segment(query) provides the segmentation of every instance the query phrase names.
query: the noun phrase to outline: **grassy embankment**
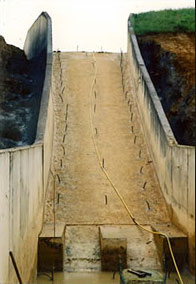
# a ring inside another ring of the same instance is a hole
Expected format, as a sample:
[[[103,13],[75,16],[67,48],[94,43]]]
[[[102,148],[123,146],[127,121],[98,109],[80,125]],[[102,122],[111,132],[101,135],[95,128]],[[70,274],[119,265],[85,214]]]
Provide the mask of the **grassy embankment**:
[[[154,11],[136,14],[134,14],[131,21],[136,35],[143,35],[148,34],[172,32],[175,33],[180,32],[191,33],[195,31],[195,10],[192,8],[185,8],[187,9],[170,10]]]

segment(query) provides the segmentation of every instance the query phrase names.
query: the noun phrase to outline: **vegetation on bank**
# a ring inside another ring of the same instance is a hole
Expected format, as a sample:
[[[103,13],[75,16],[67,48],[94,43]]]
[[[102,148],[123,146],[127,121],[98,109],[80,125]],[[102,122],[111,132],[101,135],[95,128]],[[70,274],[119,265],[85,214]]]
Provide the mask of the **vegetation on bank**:
[[[136,35],[143,35],[147,34],[160,33],[173,32],[175,33],[180,32],[184,32],[188,33],[196,31],[195,30],[195,9],[193,8],[185,8],[187,9],[169,10],[153,11],[136,14],[133,14],[131,21],[132,24]]]

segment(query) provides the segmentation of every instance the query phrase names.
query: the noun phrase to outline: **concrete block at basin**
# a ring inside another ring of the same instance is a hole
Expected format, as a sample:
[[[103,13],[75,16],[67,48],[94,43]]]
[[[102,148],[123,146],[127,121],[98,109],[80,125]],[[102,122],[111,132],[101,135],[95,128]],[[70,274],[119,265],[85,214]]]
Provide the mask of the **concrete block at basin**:
[[[147,276],[144,278],[140,278],[136,275],[133,274],[128,271],[130,269],[124,269],[122,275],[123,273],[123,281],[122,278],[120,284],[163,284],[164,282],[164,276],[161,272],[157,271],[153,271],[145,270],[145,272],[147,272],[151,273],[151,276]]]
[[[188,253],[188,239],[186,235],[184,233],[174,226],[169,224],[170,225],[156,225],[152,227],[154,231],[158,231],[167,234],[169,238],[176,262],[178,266],[179,270],[182,270],[185,265],[187,261]],[[175,271],[175,268],[171,256],[167,240],[164,236],[158,235],[154,235],[154,238],[162,268],[164,271],[164,262],[166,258],[166,269],[168,272]]]
[[[102,271],[119,271],[119,261],[120,259],[122,269],[126,268],[127,266],[127,239],[125,238],[120,238],[117,233],[116,235],[114,231],[110,231],[110,228],[104,227],[100,227],[100,236],[101,256],[101,267]]]
[[[39,237],[38,242],[38,272],[43,272],[52,271],[54,266],[54,271],[63,271],[64,253],[64,237],[65,227],[64,223],[60,223],[56,224],[54,232],[54,224],[50,223],[46,223],[48,224],[44,224],[43,229]]]

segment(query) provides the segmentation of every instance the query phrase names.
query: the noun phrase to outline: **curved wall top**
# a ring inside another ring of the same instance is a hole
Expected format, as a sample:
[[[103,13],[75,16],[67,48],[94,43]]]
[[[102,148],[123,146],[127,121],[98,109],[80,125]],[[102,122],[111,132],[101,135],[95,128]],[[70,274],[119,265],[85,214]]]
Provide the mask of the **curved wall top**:
[[[164,130],[164,132],[168,141],[171,145],[178,144],[168,121],[164,111],[157,93],[146,67],[142,56],[139,48],[136,36],[134,32],[134,30],[131,24],[131,18],[133,14],[130,14],[129,18],[128,19],[128,31],[132,40],[133,46],[133,50],[135,54],[136,60],[137,58],[138,68],[140,69],[144,79],[146,86],[149,90],[149,94],[157,112],[157,115]]]
[[[178,144],[164,112],[160,101],[147,70],[139,49],[138,43],[131,22],[131,14],[128,20],[128,47],[127,54],[128,66],[130,74],[129,78],[138,107],[139,113],[142,121],[143,129],[151,156],[153,160],[157,176],[163,193],[169,209],[172,222],[183,230],[189,237],[189,259],[191,269],[194,269],[194,256],[195,244],[194,240],[195,232],[194,228],[195,212],[195,146],[182,145]]]
[[[0,234],[0,250],[1,254],[0,261],[0,283],[18,283],[13,265],[10,261],[9,251],[12,251],[14,256],[17,261],[17,265],[20,272],[23,283],[32,283],[33,277],[35,276],[37,259],[37,238],[42,228],[44,212],[45,199],[52,154],[53,144],[53,132],[54,128],[53,109],[51,88],[52,62],[52,34],[51,19],[47,13],[43,12],[32,25],[27,34],[24,50],[28,59],[32,61],[40,72],[43,80],[40,98],[41,102],[38,115],[39,115],[36,131],[36,139],[32,145],[18,147],[0,150],[0,226],[3,234]],[[41,58],[44,68],[39,70],[39,65],[36,65]],[[37,75],[39,80],[39,72]]]
[[[27,34],[24,46],[24,51],[28,59],[33,59],[40,56],[40,54],[46,55],[46,65],[44,83],[42,93],[41,104],[39,112],[39,115],[37,127],[36,138],[35,143],[43,141],[46,124],[47,115],[49,99],[50,88],[51,84],[52,64],[52,22],[50,17],[46,12],[42,12],[36,20],[28,31]]]

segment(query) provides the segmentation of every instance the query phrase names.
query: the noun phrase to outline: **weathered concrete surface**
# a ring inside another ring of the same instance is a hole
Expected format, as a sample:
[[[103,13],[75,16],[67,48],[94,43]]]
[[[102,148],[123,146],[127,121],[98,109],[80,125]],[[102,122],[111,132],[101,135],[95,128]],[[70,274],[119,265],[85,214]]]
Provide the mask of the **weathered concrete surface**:
[[[9,256],[9,251],[13,252],[23,283],[27,283],[32,280],[35,276],[37,261],[37,239],[42,227],[43,219],[43,207],[48,174],[50,166],[50,158],[52,154],[53,130],[53,106],[51,102],[50,82],[52,58],[51,23],[48,18],[48,26],[46,40],[48,42],[46,54],[47,58],[46,74],[44,83],[44,87],[42,96],[43,100],[41,110],[43,113],[39,118],[37,133],[37,137],[39,137],[34,145],[6,150],[0,151],[0,223],[1,230],[0,239],[1,258],[0,263],[0,283],[18,283],[14,269]],[[39,31],[39,17],[32,29],[35,31],[35,25]]]
[[[119,261],[121,264],[122,269],[128,268],[127,267],[127,239],[117,235],[115,233],[111,234],[110,230],[104,230],[100,227],[100,241],[101,261],[101,270],[104,271],[114,271],[118,272],[119,270]]]
[[[186,264],[188,259],[188,241],[187,236],[184,235],[182,231],[178,230],[176,227],[169,225],[171,226],[165,225],[157,225],[153,227],[153,230],[157,232],[161,232],[167,234],[169,238],[176,261],[178,267],[180,271],[182,271]],[[163,271],[165,270],[164,265],[169,273],[173,270],[175,273],[175,269],[168,245],[168,243],[165,237],[160,235],[154,235],[154,239],[157,247],[157,251],[159,256]]]
[[[0,279],[1,283],[13,283],[17,282],[15,272],[9,256],[9,251],[12,251],[23,280],[28,281],[34,265],[36,261],[37,236],[41,228],[42,222],[42,215],[41,204],[43,204],[42,161],[42,145],[37,145],[29,147],[0,153],[1,183],[0,191],[2,196],[1,201],[0,213],[1,219],[1,225],[2,235],[1,233],[0,238],[2,261]]]
[[[56,220],[71,224],[128,224],[132,222],[118,197],[105,178],[98,164],[94,149],[89,122],[89,93],[94,73],[93,60],[92,54],[78,53],[57,53],[54,57],[53,82],[55,117],[55,124],[53,168],[56,175],[56,197],[60,195],[59,204],[56,205]],[[93,108],[96,103],[96,109],[93,118],[97,133],[96,140],[108,172],[137,219],[143,224],[156,223],[167,223],[169,219],[164,200],[161,194],[159,185],[154,174],[152,163],[147,151],[146,145],[138,118],[137,108],[132,100],[128,106],[123,97],[120,68],[120,59],[118,54],[96,54],[98,71],[97,78],[97,85],[93,97]],[[53,221],[53,211],[54,180],[51,174],[45,212],[45,221]]]
[[[54,146],[52,172],[49,177],[49,185],[45,209],[45,222],[53,222],[54,218],[53,210],[55,210],[55,222],[64,222],[66,226],[65,241],[65,271],[101,270],[98,225],[128,225],[133,223],[116,194],[105,178],[99,166],[93,144],[89,118],[89,94],[95,70],[93,64],[94,60],[91,53],[55,53],[54,57],[52,87],[54,97],[55,123]],[[97,145],[104,160],[104,164],[114,183],[118,188],[137,220],[143,224],[161,224],[170,222],[169,215],[154,172],[153,164],[148,152],[140,122],[137,107],[130,92],[126,95],[130,97],[128,103],[125,99],[122,86],[120,66],[120,54],[95,54],[98,69],[96,87],[93,91],[93,99],[92,106]],[[151,265],[156,269],[160,267],[152,234],[144,233],[138,241],[137,249],[139,247],[144,251],[138,261],[137,257],[138,251],[134,252],[133,264],[138,266],[145,265]],[[142,260],[147,252],[152,261]],[[149,244],[142,243],[145,238]],[[94,251],[99,252],[96,256]],[[151,249],[152,255],[148,253]],[[133,235],[137,234],[133,231]]]
[[[64,270],[68,272],[82,272],[86,271],[90,272],[95,271],[101,271],[100,251],[99,234],[99,230],[98,226],[67,226],[65,234],[65,255]]]
[[[189,259],[190,267],[193,271],[195,268],[195,243],[194,239],[195,233],[195,197],[195,164],[194,160],[195,154],[195,147],[179,145],[176,141],[163,111],[162,107],[156,92],[147,71],[140,53],[135,35],[131,26],[129,26],[128,35],[127,69],[125,62],[124,69],[124,81],[127,89],[131,90],[137,104],[141,119],[145,136],[154,164],[161,188],[170,210],[170,215],[173,223],[183,230],[189,237]]]
[[[63,271],[64,265],[64,246],[65,242],[64,238],[65,232],[65,226],[63,223],[59,223],[55,224],[55,231],[54,228],[54,224],[52,223],[48,223],[43,226],[43,230],[39,236],[38,243],[38,272],[42,271],[46,272],[47,271],[51,272],[52,271]]]
[[[8,238],[9,234],[9,221],[8,223],[9,217],[9,188],[10,184],[9,173],[9,153],[1,153],[0,156],[0,209],[0,228],[2,233],[0,235],[0,249],[1,253],[0,262],[0,279],[2,282],[6,280],[8,275],[9,269],[9,261],[8,257],[9,245],[9,241],[5,242],[4,238]]]
[[[105,225],[101,226],[91,225],[82,225],[73,226],[69,225],[66,227],[65,238],[65,261],[64,270],[68,272],[86,272],[101,271],[101,251],[100,230],[103,234],[105,239],[111,239],[115,237],[117,239],[122,239],[126,240],[127,246],[127,267],[132,267],[136,269],[156,269],[160,270],[161,267],[154,240],[153,235],[145,232],[138,228],[134,225],[119,225],[109,226]],[[112,271],[116,271],[116,267],[114,267]],[[145,226],[145,228],[150,228],[149,226]]]
[[[102,238],[107,240],[115,238],[118,239],[125,239],[127,243],[127,267],[129,268],[131,267],[135,269],[149,269],[160,270],[161,268],[153,236],[152,234],[147,233],[139,228],[135,225],[123,225],[119,226],[101,226],[100,231],[102,234]],[[147,229],[151,229],[151,226],[143,226]]]

